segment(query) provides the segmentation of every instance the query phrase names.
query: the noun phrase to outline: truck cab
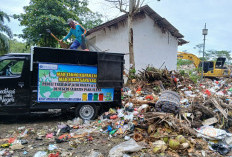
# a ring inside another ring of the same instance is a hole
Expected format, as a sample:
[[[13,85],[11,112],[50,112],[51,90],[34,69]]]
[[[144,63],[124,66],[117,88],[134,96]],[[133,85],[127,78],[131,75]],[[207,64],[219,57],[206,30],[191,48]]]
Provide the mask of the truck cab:
[[[222,57],[218,57],[216,61],[206,61],[205,60],[203,69],[204,73],[204,76],[207,77],[229,77],[230,75],[230,70],[226,67],[224,66],[226,58]],[[202,67],[202,62],[200,62],[199,67]]]
[[[0,107],[0,111],[4,114],[8,114],[18,112],[18,113],[23,112],[28,110],[29,100],[29,96],[30,96],[29,92],[30,86],[29,82],[30,68],[30,54],[20,54],[13,53],[11,54],[4,55],[0,57]]]
[[[84,119],[92,119],[96,117],[99,108],[107,107],[107,108],[121,105],[121,89],[123,85],[123,76],[124,54],[100,52],[89,52],[83,51],[48,48],[34,47],[30,54],[22,53],[11,53],[1,56],[0,57],[0,114],[5,115],[14,114],[21,114],[39,111],[46,111],[49,109],[61,109],[66,110],[73,109],[77,115]]]

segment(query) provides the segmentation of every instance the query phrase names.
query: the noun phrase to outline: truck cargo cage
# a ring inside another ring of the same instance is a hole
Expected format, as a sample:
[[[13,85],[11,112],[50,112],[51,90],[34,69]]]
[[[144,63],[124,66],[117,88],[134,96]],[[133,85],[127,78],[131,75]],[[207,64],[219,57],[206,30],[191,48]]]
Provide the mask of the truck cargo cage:
[[[86,51],[82,51],[66,49],[43,48],[40,47],[34,47],[33,62],[36,63],[42,62],[45,63],[52,63],[69,64],[82,65],[93,66],[97,66],[97,87],[100,88],[122,88],[123,84],[123,66],[125,61],[124,60],[124,54],[118,53],[100,52]]]

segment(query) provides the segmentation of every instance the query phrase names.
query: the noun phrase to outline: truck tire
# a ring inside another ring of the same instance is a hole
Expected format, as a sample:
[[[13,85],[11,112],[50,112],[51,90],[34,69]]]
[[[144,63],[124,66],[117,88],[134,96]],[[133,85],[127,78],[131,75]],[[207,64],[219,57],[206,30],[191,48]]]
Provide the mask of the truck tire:
[[[85,120],[92,120],[96,117],[98,112],[97,108],[95,104],[81,104],[83,105],[79,105],[76,109],[76,113],[75,111],[77,117],[79,117]]]

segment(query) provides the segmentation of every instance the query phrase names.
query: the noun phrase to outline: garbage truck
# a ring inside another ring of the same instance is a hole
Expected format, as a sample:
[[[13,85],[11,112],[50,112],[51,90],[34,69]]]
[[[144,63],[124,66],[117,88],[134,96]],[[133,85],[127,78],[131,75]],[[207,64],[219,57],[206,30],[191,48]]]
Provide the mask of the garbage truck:
[[[66,49],[61,49],[41,47],[31,47],[31,53],[10,53],[0,56],[0,115],[12,115],[36,112],[47,111],[50,109],[73,110],[75,114],[83,119],[93,119],[97,116],[100,109],[104,107],[113,107],[121,105],[121,89],[123,85],[123,77],[124,55],[125,54],[117,53],[82,51]]]

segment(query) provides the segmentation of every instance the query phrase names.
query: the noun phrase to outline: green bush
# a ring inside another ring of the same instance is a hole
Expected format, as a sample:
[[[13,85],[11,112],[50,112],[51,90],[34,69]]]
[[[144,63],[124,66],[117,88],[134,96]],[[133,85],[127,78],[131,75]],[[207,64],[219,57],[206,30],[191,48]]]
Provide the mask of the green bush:
[[[185,70],[180,70],[179,72],[183,77],[185,74]]]
[[[194,83],[198,83],[197,82],[200,78],[200,76],[198,75],[190,75],[189,77]]]
[[[131,68],[129,71],[129,79],[134,79],[135,77],[136,72],[135,68]]]
[[[199,71],[198,70],[200,69],[195,68],[197,69],[189,70],[188,74],[189,72],[189,77],[194,83],[198,83],[197,82],[200,78]],[[195,73],[194,74],[194,72],[195,72]]]
[[[192,61],[183,59],[177,59],[177,66],[185,65],[189,65],[192,64]]]

